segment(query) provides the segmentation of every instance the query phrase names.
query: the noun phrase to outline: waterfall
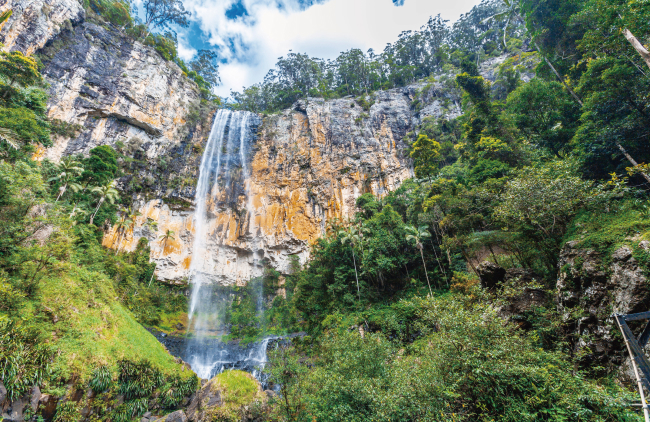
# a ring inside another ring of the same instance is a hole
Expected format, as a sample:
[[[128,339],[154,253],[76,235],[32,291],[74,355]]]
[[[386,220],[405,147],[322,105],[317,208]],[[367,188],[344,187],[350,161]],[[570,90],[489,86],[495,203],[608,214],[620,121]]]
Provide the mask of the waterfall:
[[[257,116],[251,113],[226,110],[218,110],[202,157],[196,191],[194,223],[194,239],[190,269],[192,288],[188,314],[192,335],[188,342],[184,360],[188,362],[199,377],[208,379],[226,369],[233,368],[247,370],[262,381],[263,375],[260,370],[266,362],[266,349],[271,338],[266,338],[260,342],[244,347],[219,341],[223,333],[223,317],[231,294],[218,284],[218,275],[224,271],[216,265],[207,252],[209,245],[220,244],[225,240],[225,233],[218,233],[211,227],[217,213],[236,204],[241,194],[245,195],[245,217],[240,220],[238,230],[239,236],[246,236],[253,246],[252,255],[255,260],[256,241],[253,228],[255,222],[252,203],[248,153],[253,128],[258,122]],[[259,291],[258,314],[263,312],[263,302]]]

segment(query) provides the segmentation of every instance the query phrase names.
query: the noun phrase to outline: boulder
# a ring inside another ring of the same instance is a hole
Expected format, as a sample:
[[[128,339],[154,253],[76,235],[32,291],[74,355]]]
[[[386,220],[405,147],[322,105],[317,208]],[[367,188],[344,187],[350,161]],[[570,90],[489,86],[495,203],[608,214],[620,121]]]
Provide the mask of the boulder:
[[[506,270],[499,266],[491,262],[487,261],[483,261],[477,266],[476,270],[480,278],[481,286],[486,289],[490,290],[494,290],[500,282],[504,281],[506,273]]]
[[[228,370],[216,376],[209,381],[193,396],[186,411],[189,421],[196,422],[211,420],[229,420],[234,417],[239,418],[241,414],[254,413],[266,405],[267,397],[263,392],[259,383],[250,373],[237,370]]]
[[[7,390],[1,380],[0,383],[0,405],[4,402],[7,396]]]
[[[183,410],[179,410],[160,418],[155,420],[155,422],[188,422],[188,418]]]
[[[617,249],[608,257],[597,251],[581,248],[578,240],[566,243],[560,254],[558,279],[556,284],[558,309],[564,320],[566,329],[571,335],[573,350],[583,367],[603,367],[609,370],[619,370],[622,364],[628,357],[615,321],[611,318],[612,314],[627,314],[641,312],[650,310],[650,289],[643,269],[633,256],[633,249],[629,246],[623,246]],[[631,329],[641,329],[632,323]],[[639,246],[644,246],[642,241]]]
[[[529,328],[528,324],[524,322],[524,314],[536,307],[541,307],[548,303],[550,297],[547,293],[537,281],[541,279],[529,270],[520,268],[513,268],[507,270],[504,277],[504,283],[515,290],[515,294],[503,297],[507,303],[500,308],[498,312],[501,317],[518,322],[523,329]]]

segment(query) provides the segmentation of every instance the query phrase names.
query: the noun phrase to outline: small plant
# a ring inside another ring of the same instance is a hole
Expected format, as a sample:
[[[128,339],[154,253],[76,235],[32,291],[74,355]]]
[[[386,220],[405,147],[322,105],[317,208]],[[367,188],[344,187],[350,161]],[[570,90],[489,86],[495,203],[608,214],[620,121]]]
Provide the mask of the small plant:
[[[103,393],[111,387],[113,382],[112,377],[110,370],[107,366],[103,365],[94,370],[91,380],[89,382],[89,387],[96,393]]]
[[[77,403],[69,401],[65,401],[67,402],[60,403],[57,407],[56,413],[53,422],[71,422],[75,421],[79,419],[79,411]]]

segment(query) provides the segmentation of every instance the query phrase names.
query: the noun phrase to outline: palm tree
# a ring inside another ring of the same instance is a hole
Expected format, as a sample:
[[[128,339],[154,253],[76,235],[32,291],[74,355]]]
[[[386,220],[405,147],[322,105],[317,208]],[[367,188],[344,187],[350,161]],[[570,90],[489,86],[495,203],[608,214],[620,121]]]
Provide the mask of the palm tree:
[[[129,207],[126,216],[122,218],[122,223],[118,229],[121,229],[121,233],[120,237],[124,236],[125,232],[133,232],[137,217],[143,215],[137,210],[135,210],[131,207]],[[116,255],[118,250],[121,243],[121,239],[119,243],[118,241],[118,246],[116,250]]]
[[[71,180],[79,175],[84,171],[79,162],[68,156],[64,158],[58,166],[59,174],[47,181],[59,181],[63,184],[59,189],[59,194],[54,202],[57,202],[66,191],[69,186],[75,193],[81,189],[81,185],[77,184]]]
[[[163,253],[168,241],[171,240],[171,241],[175,240],[175,232],[171,230],[168,229],[165,233],[158,238],[162,241],[163,246],[161,252],[158,257],[161,257]]]
[[[121,220],[116,223],[116,233],[118,236],[118,240],[115,254],[117,255],[119,251],[121,242],[125,232],[127,232],[132,227],[134,223],[132,219],[131,219],[124,215]]]
[[[431,296],[432,296],[432,291],[424,258],[423,253],[423,240],[426,238],[431,237],[431,235],[428,231],[428,226],[424,225],[417,228],[417,229],[413,226],[406,226],[407,233],[406,238],[407,242],[414,242],[416,247],[418,248],[421,254],[421,258],[423,263],[424,270]]]
[[[356,259],[354,249],[355,245],[359,243],[360,239],[360,235],[354,232],[354,227],[350,226],[345,230],[341,230],[337,233],[341,238],[341,242],[344,246],[349,241],[353,256],[353,260],[355,271],[355,277],[357,286],[358,296],[359,301],[360,299],[360,293],[358,277],[357,269],[356,264]]]
[[[114,203],[118,196],[118,192],[115,188],[117,182],[112,181],[103,186],[98,186],[91,189],[91,192],[96,194],[100,196],[99,202],[90,219],[91,226],[95,217],[99,209],[103,203],[107,200],[112,204]]]
[[[25,143],[16,132],[8,128],[0,127],[0,139],[5,141],[9,146],[16,150],[20,149],[21,146]]]

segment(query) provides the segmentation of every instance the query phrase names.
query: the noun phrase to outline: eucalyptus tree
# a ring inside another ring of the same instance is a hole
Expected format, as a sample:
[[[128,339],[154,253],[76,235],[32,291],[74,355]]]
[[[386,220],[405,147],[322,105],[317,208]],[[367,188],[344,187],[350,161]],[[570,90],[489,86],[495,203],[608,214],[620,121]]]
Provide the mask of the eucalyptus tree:
[[[154,28],[169,29],[174,25],[185,27],[189,26],[189,18],[191,13],[185,10],[182,0],[145,0],[143,5],[145,17],[145,24],[148,31],[145,36],[145,39]]]
[[[217,60],[218,57],[215,51],[203,49],[198,51],[197,56],[189,64],[189,68],[200,76],[209,84],[211,88],[219,85],[221,82],[219,74],[219,66]]]
[[[428,226],[424,225],[417,228],[413,226],[406,226],[405,229],[407,233],[406,238],[407,242],[412,242],[420,252],[430,293],[432,297],[432,291],[429,279],[425,261],[423,254],[423,243],[424,239],[431,237],[431,235],[428,230]]]

